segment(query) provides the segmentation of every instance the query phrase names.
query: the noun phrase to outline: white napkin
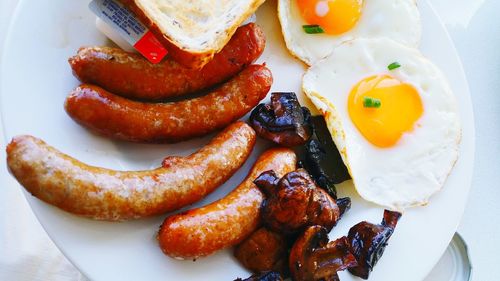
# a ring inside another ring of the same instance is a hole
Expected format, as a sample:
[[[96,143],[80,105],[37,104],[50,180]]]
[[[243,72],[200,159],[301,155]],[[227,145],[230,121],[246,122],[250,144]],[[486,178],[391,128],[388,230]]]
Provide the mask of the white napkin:
[[[54,245],[35,218],[24,197],[18,185],[6,172],[5,161],[2,160],[0,166],[1,171],[0,175],[3,183],[0,189],[0,236],[0,280],[35,281],[80,281],[87,280],[64,257]],[[478,9],[483,4],[484,0],[430,0],[445,24],[466,27]],[[3,45],[8,21],[18,0],[0,0],[0,49]],[[5,159],[4,144],[1,144],[0,159]],[[436,279],[429,279],[426,281],[433,281]]]

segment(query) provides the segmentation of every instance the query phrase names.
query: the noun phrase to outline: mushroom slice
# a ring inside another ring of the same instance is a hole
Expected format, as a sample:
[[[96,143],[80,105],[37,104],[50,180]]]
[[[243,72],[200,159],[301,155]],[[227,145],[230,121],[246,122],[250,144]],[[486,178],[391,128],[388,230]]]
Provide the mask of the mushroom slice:
[[[261,213],[263,220],[270,229],[280,233],[289,234],[295,233],[304,229],[309,226],[316,225],[324,226],[329,231],[334,227],[340,217],[340,211],[334,199],[329,196],[324,190],[318,187],[307,172],[303,168],[287,174],[278,181],[276,175],[271,170],[260,175],[254,182],[266,195],[266,199],[263,203],[261,209]]]
[[[354,255],[359,265],[348,269],[354,275],[364,279],[368,279],[370,273],[383,254],[389,240],[393,233],[398,221],[402,214],[394,211],[384,210],[384,217],[381,224],[376,225],[365,221],[358,223],[349,230],[348,237],[350,244],[350,250]]]
[[[325,153],[320,160],[319,164],[322,168],[325,175],[332,183],[337,184],[341,183],[347,180],[351,179],[349,172],[343,161],[341,154],[338,149],[332,138],[332,136],[328,128],[324,116],[314,116],[310,118],[313,125],[315,134],[318,140],[317,144],[321,150]]]
[[[333,198],[337,198],[337,191],[331,176],[332,172],[330,170],[334,169],[330,159],[328,159],[326,150],[323,147],[318,140],[313,139],[307,142],[305,146],[305,158],[303,164],[304,168],[310,173],[312,177],[319,186],[328,192],[329,195]]]
[[[285,146],[296,146],[305,144],[312,135],[313,131],[312,125],[310,121],[311,114],[306,107],[301,107],[295,93],[287,92],[289,93],[272,93],[271,98],[271,103],[258,105],[252,112],[250,118],[251,125],[255,130],[259,136]]]
[[[235,281],[283,281],[283,279],[279,272],[268,271],[267,272],[263,272],[256,274],[253,275],[246,279],[237,278]]]
[[[288,245],[286,239],[283,235],[273,232],[263,227],[254,232],[254,233],[235,248],[234,255],[245,268],[254,272],[262,272],[271,270],[283,273],[287,272],[287,267]]]
[[[348,197],[343,197],[345,198],[340,198],[336,199],[336,203],[339,208],[340,213],[340,217],[342,217],[351,207],[351,199]]]
[[[333,140],[323,116],[312,116],[311,121],[317,139],[312,139],[307,142],[304,147],[305,151],[305,157],[303,163],[303,167],[308,171],[319,186],[327,191],[332,197],[336,199],[336,191],[335,184],[341,183],[351,178],[347,168],[344,163],[341,155]]]
[[[321,280],[338,280],[337,272],[357,265],[356,259],[349,250],[349,243],[345,236],[331,242],[329,242],[327,229],[321,226],[311,226],[300,236],[292,247],[289,259],[289,265],[292,278],[297,281],[301,281],[306,280],[310,281]]]

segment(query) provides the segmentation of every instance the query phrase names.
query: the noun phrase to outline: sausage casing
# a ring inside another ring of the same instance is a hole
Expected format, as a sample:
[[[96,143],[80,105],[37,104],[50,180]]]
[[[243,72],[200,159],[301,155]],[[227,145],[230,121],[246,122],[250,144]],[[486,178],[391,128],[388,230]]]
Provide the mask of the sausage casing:
[[[209,255],[219,250],[238,244],[259,227],[260,219],[260,207],[264,196],[253,181],[257,176],[266,171],[272,170],[282,176],[296,168],[296,156],[294,152],[286,148],[275,148],[267,151],[261,155],[244,181],[234,190],[225,197],[209,205],[166,218],[160,229],[158,237],[161,249],[165,254],[174,258],[183,259],[195,258]]]
[[[157,100],[197,92],[228,80],[256,60],[263,52],[265,45],[265,37],[261,28],[253,22],[239,28],[225,47],[208,63],[201,69],[189,69],[169,58],[158,64],[152,64],[140,55],[126,52],[118,48],[104,47],[81,47],[76,56],[70,57],[69,62],[75,76],[84,83],[95,84],[111,92],[125,97],[137,99]]]
[[[169,164],[154,170],[132,172],[118,171],[90,166],[60,152],[38,139],[30,136],[16,136],[7,147],[7,162],[11,173],[32,195],[48,203],[75,214],[95,219],[112,221],[132,219],[155,215],[175,210],[198,201],[222,184],[244,163],[252,151],[256,137],[252,128],[243,122],[236,122],[215,137],[209,144],[187,157],[170,157],[166,160]]]
[[[272,74],[265,66],[257,65],[251,65],[231,80],[204,96],[184,101],[156,104],[133,101],[112,94],[99,87],[90,85],[82,85],[73,91],[67,98],[65,104],[66,112],[78,123],[102,135],[118,139],[137,142],[162,142],[171,143],[205,135],[218,129],[223,128],[246,114],[266,96],[272,84]]]

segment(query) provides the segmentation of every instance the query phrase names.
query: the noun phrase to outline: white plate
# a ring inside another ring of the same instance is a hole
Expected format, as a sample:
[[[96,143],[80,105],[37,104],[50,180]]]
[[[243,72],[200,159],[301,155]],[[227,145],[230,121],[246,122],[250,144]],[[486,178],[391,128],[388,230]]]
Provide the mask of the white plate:
[[[72,76],[67,60],[80,46],[109,43],[94,27],[95,18],[87,8],[88,1],[46,0],[23,0],[17,10],[6,40],[1,69],[1,109],[6,140],[17,134],[32,134],[63,151],[89,164],[118,169],[141,169],[157,166],[163,157],[172,154],[186,155],[207,142],[211,136],[175,145],[142,145],[111,141],[92,134],[73,122],[64,112],[63,105],[65,97],[79,82]],[[195,261],[176,261],[163,255],[155,240],[155,234],[165,216],[123,223],[97,222],[67,214],[28,195],[28,201],[46,231],[65,255],[88,277],[94,280],[229,280],[249,275],[232,257],[229,250]],[[427,2],[420,1],[420,8],[424,25],[422,51],[443,70],[450,82],[459,102],[463,128],[463,136],[460,159],[449,178],[443,191],[433,197],[428,206],[407,211],[402,218],[386,251],[369,280],[400,281],[418,281],[423,279],[436,263],[451,239],[461,218],[470,186],[474,151],[474,138],[473,117],[467,83],[454,47],[443,26]],[[292,58],[285,49],[275,14],[276,1],[268,1],[257,13],[258,22],[264,27],[267,37],[267,48],[260,60],[272,69],[275,79],[272,91],[300,91],[300,82],[304,66]],[[340,194],[353,197],[353,207],[329,236],[333,238],[345,235],[351,226],[362,220],[381,222],[383,209],[360,200],[348,183],[338,187]],[[223,186],[195,206],[204,205],[226,194],[241,181],[257,156],[269,143],[261,142],[246,165]],[[341,280],[355,280],[347,272],[341,274]]]

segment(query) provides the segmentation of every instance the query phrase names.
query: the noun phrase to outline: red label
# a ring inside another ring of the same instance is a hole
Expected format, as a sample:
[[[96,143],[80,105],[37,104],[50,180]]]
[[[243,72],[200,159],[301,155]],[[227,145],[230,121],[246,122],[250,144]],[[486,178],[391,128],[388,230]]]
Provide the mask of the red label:
[[[166,56],[168,52],[152,33],[151,31],[148,31],[142,38],[138,40],[134,46],[135,49],[137,50],[152,63],[155,64],[159,63]]]

